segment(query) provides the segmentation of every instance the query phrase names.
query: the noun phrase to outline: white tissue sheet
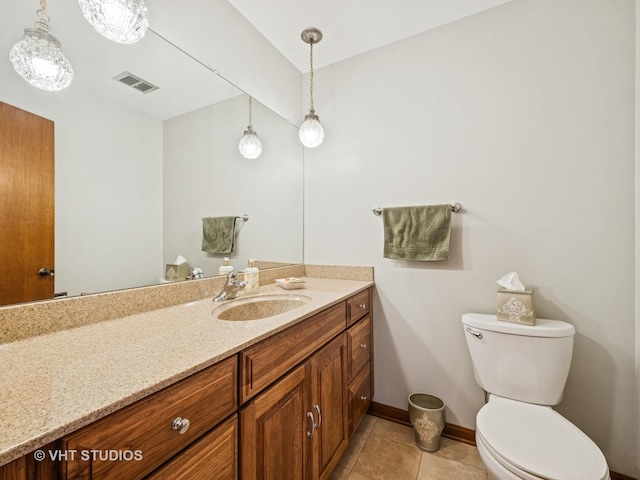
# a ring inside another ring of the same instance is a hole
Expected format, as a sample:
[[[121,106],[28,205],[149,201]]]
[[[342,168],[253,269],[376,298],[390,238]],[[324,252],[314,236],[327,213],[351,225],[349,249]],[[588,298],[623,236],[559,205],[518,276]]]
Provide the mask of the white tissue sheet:
[[[176,259],[173,263],[175,265],[182,265],[187,263],[187,262],[186,258],[181,255],[178,255]]]
[[[517,272],[510,272],[495,282],[505,289],[510,290],[521,291],[525,290],[525,287],[520,280],[518,276]]]

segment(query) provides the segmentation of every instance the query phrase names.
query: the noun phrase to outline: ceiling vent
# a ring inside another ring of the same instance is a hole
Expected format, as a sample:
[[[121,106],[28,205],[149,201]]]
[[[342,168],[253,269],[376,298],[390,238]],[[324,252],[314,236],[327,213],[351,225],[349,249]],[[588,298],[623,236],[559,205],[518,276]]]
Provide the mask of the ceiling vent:
[[[144,80],[126,71],[122,73],[111,78],[117,81],[129,86],[143,93],[149,93],[158,89],[158,87],[145,80]]]

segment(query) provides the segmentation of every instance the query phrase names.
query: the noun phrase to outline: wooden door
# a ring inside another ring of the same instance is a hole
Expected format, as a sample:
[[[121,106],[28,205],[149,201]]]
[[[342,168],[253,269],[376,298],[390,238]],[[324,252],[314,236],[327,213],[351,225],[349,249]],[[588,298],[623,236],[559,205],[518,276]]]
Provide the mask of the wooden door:
[[[253,400],[240,412],[241,446],[242,480],[301,480],[306,479],[307,432],[312,433],[311,420],[307,420],[306,411],[308,387],[305,365],[301,365],[281,380]]]
[[[41,276],[37,273],[42,268],[54,270],[54,122],[7,104],[0,101],[0,305],[54,298],[54,276]]]
[[[337,463],[348,444],[348,398],[346,389],[347,377],[347,345],[346,334],[341,334],[310,358],[311,408],[316,417],[317,429],[312,438],[312,459],[311,476],[314,480],[327,478]]]

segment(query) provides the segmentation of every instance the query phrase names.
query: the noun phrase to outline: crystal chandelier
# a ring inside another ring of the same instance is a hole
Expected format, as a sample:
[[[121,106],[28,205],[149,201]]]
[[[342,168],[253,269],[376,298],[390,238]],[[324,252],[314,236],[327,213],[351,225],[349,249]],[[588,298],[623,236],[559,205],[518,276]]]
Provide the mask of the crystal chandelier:
[[[143,0],[79,0],[79,4],[85,17],[98,33],[115,42],[123,44],[131,44],[136,42],[144,36],[148,28],[148,11]]]
[[[299,132],[299,137],[304,146],[311,148],[315,148],[321,144],[324,138],[324,130],[319,121],[319,117],[315,113],[313,99],[313,45],[322,39],[322,32],[316,28],[307,28],[302,32],[301,37],[304,42],[310,44],[310,107],[309,112],[305,117],[304,121],[300,127]]]
[[[252,126],[252,97],[249,95],[249,124],[243,135],[239,143],[239,150],[242,156],[248,159],[254,159],[259,157],[262,151],[262,144]]]
[[[60,42],[52,35],[49,23],[50,19],[46,13],[46,0],[40,0],[41,9],[36,12],[39,17],[33,28],[24,29],[24,37],[11,48],[10,59],[16,72],[30,84],[38,88],[49,91],[57,91],[68,87],[73,79],[74,73],[71,65],[63,53]]]

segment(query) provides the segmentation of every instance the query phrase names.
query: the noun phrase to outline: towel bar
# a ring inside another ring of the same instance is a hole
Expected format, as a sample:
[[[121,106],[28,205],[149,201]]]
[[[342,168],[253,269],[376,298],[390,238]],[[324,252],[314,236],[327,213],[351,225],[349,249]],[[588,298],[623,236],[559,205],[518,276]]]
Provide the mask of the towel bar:
[[[460,203],[457,202],[451,205],[452,212],[457,213],[461,211],[462,207]],[[382,213],[382,208],[378,207],[375,207],[372,211],[376,216],[380,216]]]
[[[241,219],[246,222],[247,221],[249,220],[249,215],[247,214],[245,214],[241,216],[235,216],[236,219]]]

